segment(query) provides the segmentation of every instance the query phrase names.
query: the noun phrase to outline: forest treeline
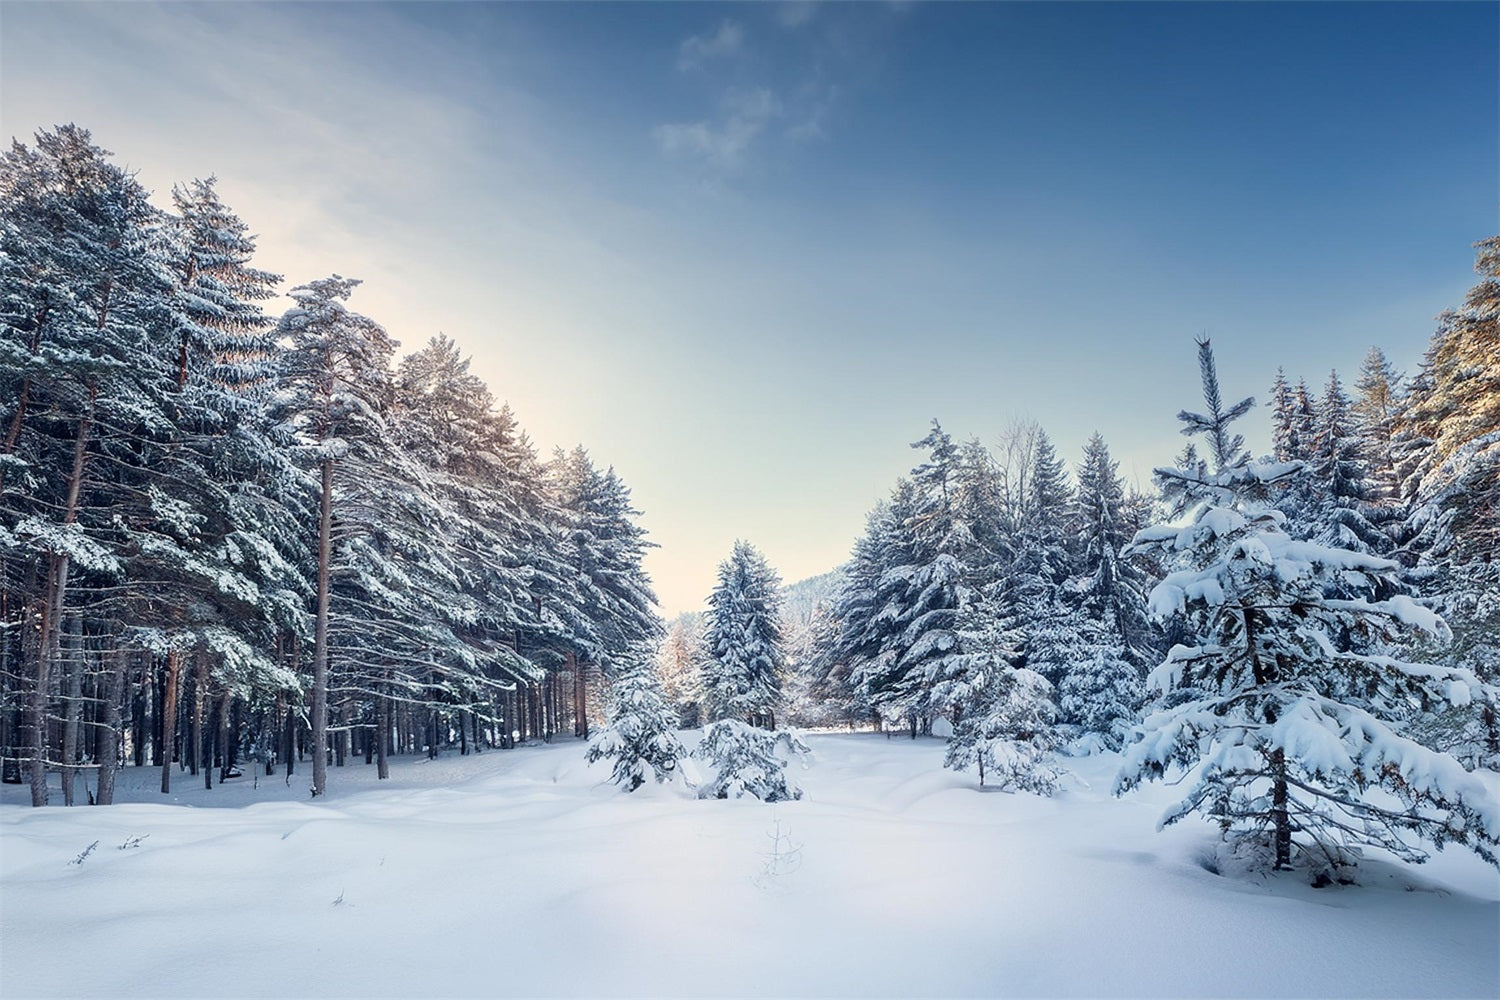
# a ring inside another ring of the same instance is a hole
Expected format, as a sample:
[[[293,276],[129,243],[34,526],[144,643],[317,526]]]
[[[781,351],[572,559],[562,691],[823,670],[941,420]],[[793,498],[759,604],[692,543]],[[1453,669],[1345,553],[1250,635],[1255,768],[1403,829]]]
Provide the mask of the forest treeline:
[[[1054,752],[1121,751],[1117,792],[1175,773],[1188,780],[1189,793],[1166,819],[1202,812],[1220,822],[1230,848],[1281,869],[1304,862],[1320,881],[1345,877],[1362,846],[1377,846],[1414,861],[1426,856],[1414,842],[1462,842],[1493,862],[1500,842],[1500,806],[1470,771],[1500,763],[1500,237],[1477,244],[1480,279],[1460,306],[1442,313],[1419,370],[1406,379],[1376,347],[1366,355],[1351,394],[1335,370],[1317,390],[1278,371],[1270,393],[1272,441],[1258,458],[1232,426],[1256,405],[1253,397],[1226,403],[1209,341],[1197,343],[1202,407],[1176,415],[1191,441],[1169,466],[1156,469],[1150,495],[1127,488],[1101,434],[1090,438],[1071,474],[1036,422],[1017,422],[993,446],[955,439],[936,421],[915,447],[925,456],[874,509],[834,587],[802,620],[781,615],[776,575],[742,544],[725,564],[706,615],[674,621],[658,655],[663,695],[685,724],[735,716],[753,724],[781,710],[797,725],[866,724],[948,736],[948,766],[978,769],[980,782],[1051,794],[1063,770]],[[754,595],[752,610],[723,615],[724,593]]]
[[[444,336],[399,360],[390,334],[349,306],[358,281],[333,275],[289,289],[293,305],[278,318],[264,309],[283,289],[282,279],[255,267],[255,239],[206,178],[175,187],[163,207],[82,128],[68,124],[13,144],[0,160],[0,734],[6,781],[29,781],[34,805],[48,802],[48,772],[60,772],[64,801],[111,802],[118,763],[159,766],[165,792],[176,762],[211,783],[241,767],[310,764],[312,794],[325,790],[327,765],[361,754],[385,775],[387,754],[501,745],[566,729],[586,735],[589,682],[616,659],[653,651],[662,629],[641,560],[648,545],[625,483],[580,448],[545,459]]]

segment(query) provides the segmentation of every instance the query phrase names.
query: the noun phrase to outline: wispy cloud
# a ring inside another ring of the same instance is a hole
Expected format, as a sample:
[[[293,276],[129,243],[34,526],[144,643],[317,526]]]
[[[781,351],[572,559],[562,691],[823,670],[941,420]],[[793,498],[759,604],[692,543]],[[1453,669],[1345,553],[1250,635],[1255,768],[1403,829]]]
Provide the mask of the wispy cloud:
[[[717,168],[732,170],[741,167],[752,144],[763,133],[770,122],[783,114],[783,104],[769,88],[759,88],[748,91],[731,91],[723,100],[720,119],[713,121],[705,120],[688,123],[670,123],[657,126],[653,134],[665,154],[700,159]]]
[[[809,22],[815,15],[819,5],[811,0],[788,0],[788,2],[778,4],[776,14],[777,23],[784,28],[795,29]]]
[[[696,68],[713,59],[733,55],[741,49],[745,35],[743,26],[739,22],[724,20],[713,35],[689,37],[680,44],[677,66],[679,70],[686,71]]]

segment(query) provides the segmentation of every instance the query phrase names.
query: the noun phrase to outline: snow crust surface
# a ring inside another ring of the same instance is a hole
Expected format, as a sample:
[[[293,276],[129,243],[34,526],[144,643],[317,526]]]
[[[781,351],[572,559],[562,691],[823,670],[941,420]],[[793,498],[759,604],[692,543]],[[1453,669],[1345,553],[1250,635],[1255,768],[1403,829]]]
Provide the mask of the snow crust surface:
[[[361,763],[330,771],[330,795],[307,802],[307,777],[241,778],[208,792],[182,773],[177,795],[158,795],[159,771],[126,769],[113,808],[29,808],[18,785],[0,790],[0,996],[38,996],[1150,996],[1495,997],[1500,991],[1500,874],[1466,852],[1449,850],[1422,867],[1368,859],[1358,887],[1312,889],[1296,876],[1230,880],[1210,871],[1216,830],[1192,819],[1156,834],[1156,817],[1178,790],[1156,784],[1116,800],[1108,794],[1119,757],[1108,752],[1067,762],[1075,770],[1055,799],[978,790],[973,776],[943,770],[940,740],[842,733],[807,737],[814,754],[802,801],[698,800],[664,785],[624,795],[576,741],[430,762],[396,758],[386,783]],[[800,851],[795,866],[774,859],[778,820],[781,849]]]

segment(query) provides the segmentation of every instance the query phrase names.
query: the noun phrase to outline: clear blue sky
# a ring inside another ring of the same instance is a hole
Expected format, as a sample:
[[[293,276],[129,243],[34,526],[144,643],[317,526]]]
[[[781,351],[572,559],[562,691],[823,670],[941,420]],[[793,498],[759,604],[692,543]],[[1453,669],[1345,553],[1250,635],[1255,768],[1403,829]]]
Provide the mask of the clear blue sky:
[[[754,541],[790,581],[843,561],[868,509],[917,458],[907,446],[935,415],[955,434],[991,439],[1018,415],[1038,418],[1070,460],[1095,428],[1141,480],[1181,446],[1172,414],[1195,399],[1194,335],[1213,336],[1227,393],[1264,395],[1278,364],[1320,386],[1332,366],[1351,376],[1371,343],[1412,369],[1439,312],[1472,285],[1472,242],[1500,231],[1500,7],[1495,4],[755,4],[88,5],[0,4],[0,115],[6,137],[69,120],[88,126],[163,198],[174,181],[217,172],[224,195],[261,236],[265,264],[300,282],[334,271],[367,279],[354,302],[412,349],[440,330],[454,337],[543,447],[582,442],[630,483],[659,549],[648,563],[669,614],[699,606],[736,536]],[[1248,432],[1264,449],[1262,414]]]

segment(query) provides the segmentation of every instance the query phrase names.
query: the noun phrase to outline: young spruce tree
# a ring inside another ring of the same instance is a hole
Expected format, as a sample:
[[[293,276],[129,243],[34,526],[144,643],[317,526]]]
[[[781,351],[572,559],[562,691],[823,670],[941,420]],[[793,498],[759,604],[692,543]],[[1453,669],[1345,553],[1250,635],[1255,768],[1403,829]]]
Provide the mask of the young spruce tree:
[[[1165,825],[1197,811],[1217,819],[1234,854],[1284,870],[1300,859],[1320,882],[1340,876],[1364,846],[1377,846],[1411,861],[1426,859],[1408,835],[1442,846],[1449,841],[1465,844],[1493,863],[1500,839],[1500,809],[1482,783],[1451,757],[1420,745],[1402,732],[1413,705],[1495,703],[1500,693],[1466,670],[1406,662],[1395,656],[1363,652],[1415,628],[1441,638],[1448,630],[1438,617],[1404,596],[1389,596],[1398,567],[1393,561],[1289,537],[1282,514],[1266,503],[1272,488],[1305,473],[1303,463],[1253,463],[1228,425],[1251,406],[1249,399],[1224,411],[1209,343],[1200,341],[1200,363],[1208,415],[1181,413],[1188,432],[1207,436],[1216,471],[1158,469],[1163,490],[1193,499],[1190,524],[1146,528],[1135,537],[1133,548],[1160,551],[1178,564],[1151,592],[1151,609],[1157,616],[1185,615],[1198,633],[1196,642],[1176,645],[1148,680],[1166,706],[1145,719],[1143,738],[1126,749],[1115,785],[1118,794],[1179,767],[1188,777],[1187,794],[1162,817]]]

